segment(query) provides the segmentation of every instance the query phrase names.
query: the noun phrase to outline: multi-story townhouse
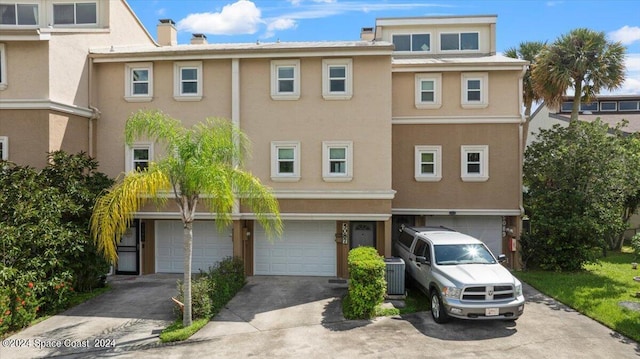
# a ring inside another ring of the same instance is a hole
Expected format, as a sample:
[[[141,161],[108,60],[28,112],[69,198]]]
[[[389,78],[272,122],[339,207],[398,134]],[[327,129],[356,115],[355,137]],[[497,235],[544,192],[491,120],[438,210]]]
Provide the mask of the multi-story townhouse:
[[[219,233],[211,214],[201,207],[194,226],[193,269],[205,268],[228,255],[243,257],[248,275],[313,275],[347,277],[346,258],[349,249],[361,245],[374,245],[383,256],[391,256],[392,228],[400,223],[445,225],[480,237],[497,253],[505,252],[510,238],[518,236],[521,207],[521,102],[521,78],[527,63],[495,55],[495,16],[379,19],[375,28],[365,28],[359,41],[282,43],[208,44],[205,35],[195,34],[190,44],[177,45],[175,24],[170,20],[160,20],[157,43],[152,40],[123,0],[95,3],[97,17],[92,26],[78,25],[47,30],[33,26],[31,34],[51,33],[37,51],[28,48],[30,41],[11,42],[0,34],[0,49],[9,81],[0,101],[0,139],[11,138],[10,161],[42,166],[44,152],[62,148],[70,152],[86,151],[100,162],[100,170],[114,177],[161,157],[162,146],[142,140],[127,148],[124,142],[124,125],[128,115],[142,108],[159,109],[189,126],[209,117],[224,117],[236,123],[253,141],[253,154],[246,166],[276,193],[285,227],[282,238],[269,242],[254,215],[240,203],[231,228]],[[135,214],[135,225],[120,243],[117,273],[182,272],[182,227],[177,210],[170,203],[164,208],[147,207]],[[38,79],[48,79],[45,88],[29,72],[29,60],[16,60],[39,51],[49,60]],[[46,107],[15,110],[37,88]],[[87,38],[53,41],[58,32],[71,36],[87,32]],[[61,2],[38,1],[39,9],[50,8]],[[46,24],[56,11],[51,10],[38,24]],[[66,52],[78,55],[72,62],[64,60]],[[16,93],[11,101],[4,101],[9,89]],[[24,82],[18,91],[13,89],[13,82]],[[17,37],[23,30],[9,26]],[[45,117],[41,122],[31,122],[36,116]]]
[[[41,167],[45,165],[47,152],[61,150],[71,153],[92,151],[92,127],[100,114],[89,106],[92,101],[89,94],[90,64],[87,56],[90,46],[153,45],[154,41],[125,1],[71,0],[0,0],[0,137],[3,158],[20,164]]]
[[[496,55],[496,16],[484,16],[409,18],[385,18],[377,20],[375,29],[364,29],[364,36],[373,36],[377,40],[393,42],[395,46],[392,62],[392,184],[397,192],[392,205],[394,227],[404,223],[450,227],[483,240],[494,253],[510,253],[512,266],[516,261],[514,250],[520,231],[520,220],[522,212],[521,180],[522,102],[522,77],[528,63]]]

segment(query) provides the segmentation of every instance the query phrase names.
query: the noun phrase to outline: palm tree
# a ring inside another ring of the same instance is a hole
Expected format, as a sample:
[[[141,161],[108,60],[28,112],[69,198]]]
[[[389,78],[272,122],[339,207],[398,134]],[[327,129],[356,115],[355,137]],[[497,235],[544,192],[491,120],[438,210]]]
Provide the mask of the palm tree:
[[[542,99],[540,95],[535,91],[532,83],[531,74],[532,70],[535,66],[537,57],[542,50],[546,45],[546,43],[537,41],[530,42],[524,42],[520,43],[518,48],[512,47],[503,52],[505,56],[516,59],[520,59],[528,61],[530,64],[523,77],[523,101],[525,108],[525,117],[526,121],[523,126],[523,146],[525,146],[527,138],[532,106],[534,101],[538,101]]]
[[[532,73],[534,89],[544,100],[549,106],[556,107],[560,105],[567,89],[571,87],[574,89],[574,98],[571,119],[572,123],[577,120],[581,100],[590,101],[603,89],[614,90],[621,86],[625,78],[624,58],[626,49],[620,42],[607,42],[604,32],[598,32],[584,28],[577,28],[560,37],[550,46],[546,47],[542,50]]]
[[[138,111],[127,120],[125,128],[125,141],[130,146],[135,139],[144,136],[166,146],[165,157],[141,170],[137,170],[120,177],[116,183],[96,201],[91,220],[91,230],[100,252],[113,262],[117,259],[116,245],[131,223],[134,213],[149,200],[155,201],[157,205],[162,205],[172,196],[180,211],[184,229],[184,300],[183,323],[185,327],[191,325],[191,287],[192,227],[197,205],[200,201],[205,203],[210,211],[216,214],[216,222],[219,228],[223,228],[231,222],[231,214],[239,196],[243,204],[252,208],[258,220],[269,234],[280,234],[282,229],[278,203],[269,188],[262,185],[258,178],[242,169],[243,156],[248,150],[248,138],[227,119],[211,118],[190,128],[186,128],[178,121],[158,111]]]

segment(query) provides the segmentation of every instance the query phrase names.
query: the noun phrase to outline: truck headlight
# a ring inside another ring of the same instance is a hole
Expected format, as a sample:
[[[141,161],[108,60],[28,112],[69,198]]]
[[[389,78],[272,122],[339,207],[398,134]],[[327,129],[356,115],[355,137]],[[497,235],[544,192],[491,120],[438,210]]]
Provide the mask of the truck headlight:
[[[462,291],[460,288],[454,287],[444,287],[442,291],[443,295],[448,298],[450,298],[459,299],[461,295]]]
[[[522,286],[523,285],[519,284],[515,286],[515,293],[516,297],[522,296],[523,295],[523,291]]]

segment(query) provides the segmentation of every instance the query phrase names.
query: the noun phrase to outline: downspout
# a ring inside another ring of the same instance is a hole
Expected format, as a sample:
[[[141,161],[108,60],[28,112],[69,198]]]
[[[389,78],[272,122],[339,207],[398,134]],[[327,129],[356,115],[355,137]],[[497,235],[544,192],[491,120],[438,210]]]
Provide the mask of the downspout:
[[[88,108],[92,110],[92,115],[88,119],[88,156],[94,158],[95,158],[94,141],[94,121],[99,119],[101,117],[101,113],[98,108],[92,105],[93,98],[92,93],[93,63],[93,59],[89,56],[88,82]]]
[[[232,100],[231,109],[231,118],[233,125],[240,129],[240,79],[239,58],[233,58],[231,64],[231,96],[232,94],[231,102]],[[235,201],[233,208],[232,216],[240,214],[239,201]],[[235,160],[234,166],[237,166],[239,164],[236,158]],[[235,137],[234,142],[238,144],[239,139]]]

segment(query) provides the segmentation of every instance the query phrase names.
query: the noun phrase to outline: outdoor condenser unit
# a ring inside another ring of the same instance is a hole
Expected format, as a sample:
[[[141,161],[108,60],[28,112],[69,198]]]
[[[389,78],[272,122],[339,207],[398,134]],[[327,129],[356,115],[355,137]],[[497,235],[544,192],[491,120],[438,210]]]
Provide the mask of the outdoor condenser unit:
[[[393,257],[391,258],[385,258],[384,261],[386,265],[386,276],[385,278],[387,282],[387,295],[405,295],[405,263],[402,258],[397,258]]]

